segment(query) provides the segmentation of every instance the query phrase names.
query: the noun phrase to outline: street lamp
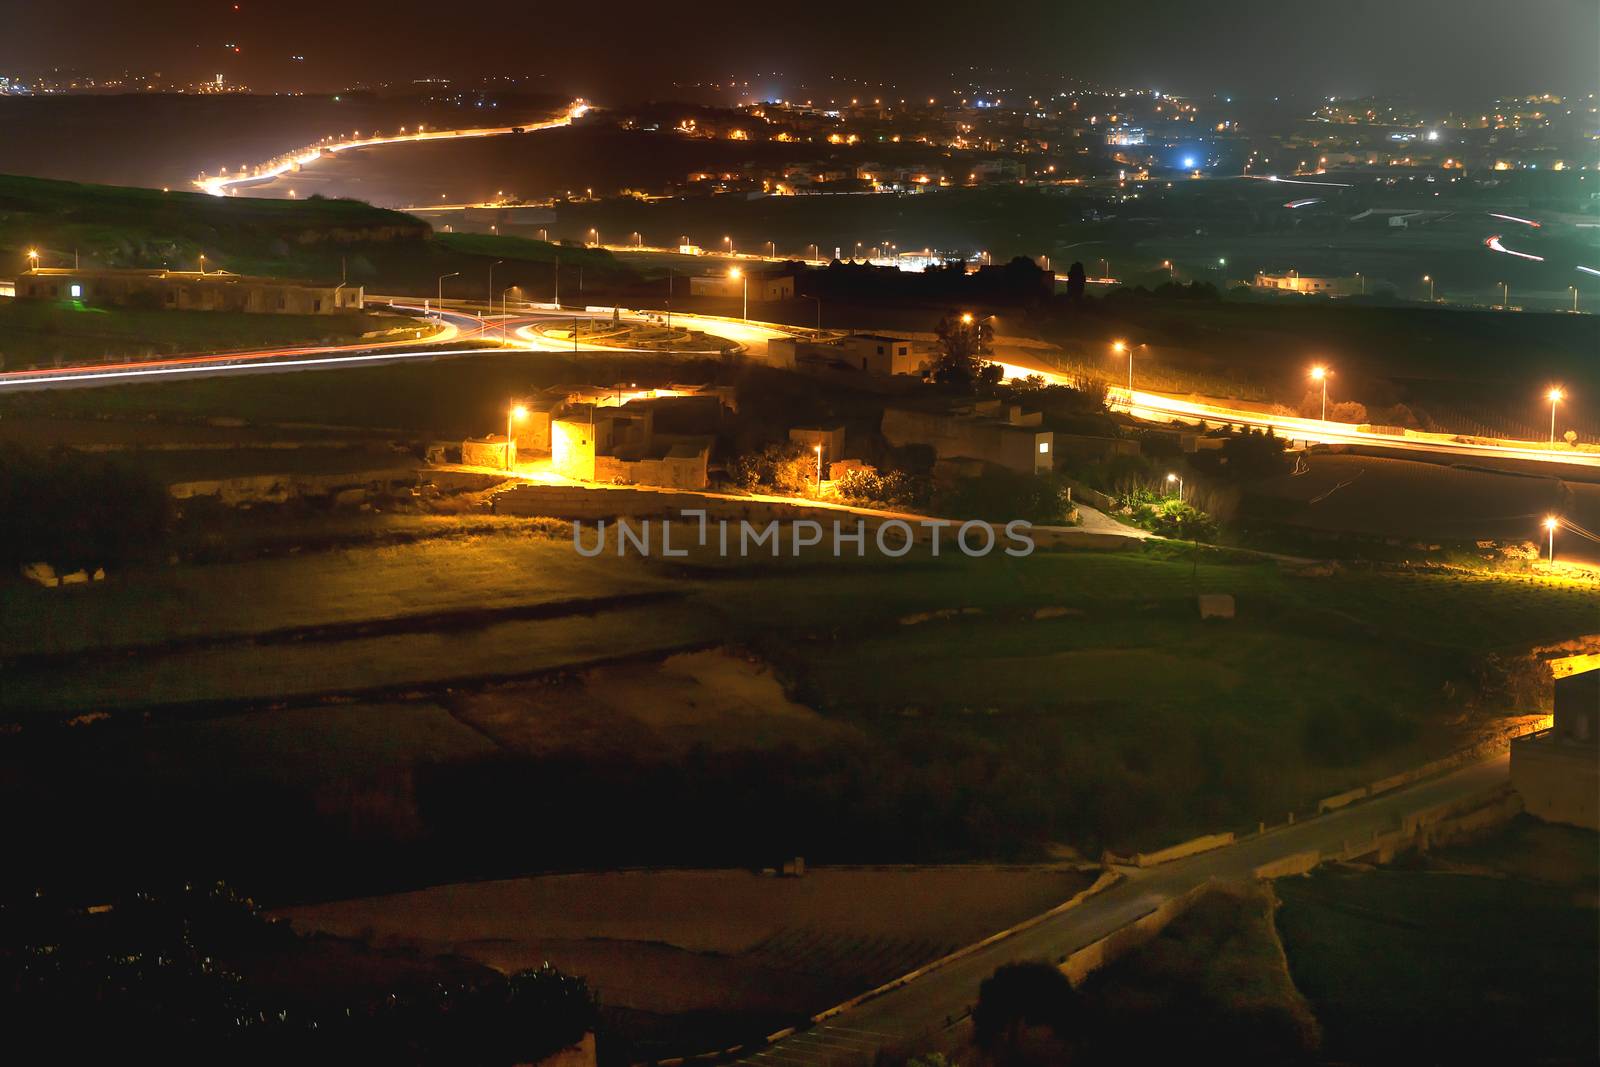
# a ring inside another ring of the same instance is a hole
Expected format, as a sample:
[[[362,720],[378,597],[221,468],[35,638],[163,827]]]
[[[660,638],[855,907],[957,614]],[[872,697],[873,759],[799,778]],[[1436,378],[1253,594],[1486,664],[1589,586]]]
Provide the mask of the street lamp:
[[[961,315],[961,322],[965,325],[971,325],[975,319],[971,312],[966,312]]]
[[[732,256],[734,249],[731,236],[725,236],[724,241],[728,254]]]
[[[1551,407],[1551,418],[1550,441],[1554,445],[1556,438],[1556,408],[1559,402],[1564,399],[1564,391],[1558,387],[1553,387],[1546,393],[1546,399],[1550,401]]]
[[[525,419],[528,414],[528,410],[524,405],[516,404],[508,410],[505,455],[505,467],[507,471],[511,471],[513,467],[513,454],[515,446],[513,437],[514,423]]]
[[[591,227],[588,232],[593,239],[590,244],[593,246],[598,247],[600,243],[599,236],[597,228]]]
[[[1130,406],[1132,402],[1134,385],[1133,368],[1133,357],[1132,348],[1123,341],[1119,340],[1112,344],[1113,353],[1119,355],[1126,353],[1128,360],[1128,391]]]
[[[1431,275],[1424,275],[1422,279],[1425,282],[1429,283],[1430,293],[1429,302],[1431,303],[1435,302],[1435,283]]]
[[[1310,377],[1321,384],[1321,421],[1326,421],[1327,411],[1327,379],[1330,373],[1324,366],[1318,365],[1311,368]]]
[[[492,313],[495,292],[493,275],[496,266],[503,264],[504,260],[496,260],[489,264],[488,275],[489,309]]]
[[[1549,516],[1544,519],[1542,524],[1548,533],[1548,562],[1552,564],[1554,560],[1553,541],[1555,531],[1560,524],[1560,520],[1555,516]]]
[[[1504,281],[1498,283],[1502,289],[1502,309],[1509,310],[1508,284]]]
[[[748,320],[748,279],[739,267],[730,268],[729,277],[734,279],[741,280],[742,285],[743,305],[743,313],[742,318]]]
[[[203,253],[199,255],[199,263],[200,273],[203,277],[206,273],[205,265],[206,257]]]
[[[1569,291],[1571,292],[1573,300],[1573,313],[1578,313],[1579,309],[1578,298],[1579,300],[1579,294],[1576,286],[1569,286]]]
[[[1177,487],[1177,493],[1180,503],[1183,499],[1183,480],[1181,476],[1175,473],[1168,473],[1166,479],[1168,483],[1176,483]]]
[[[822,480],[822,457],[823,445],[819,443],[813,447],[817,458],[816,463],[816,480],[819,487]]]
[[[504,289],[501,293],[501,332],[502,342],[506,340],[507,297],[510,292],[520,288],[519,286],[514,285]]]
[[[462,272],[458,271],[446,274],[442,274],[438,279],[438,311],[442,319],[443,309],[442,282],[447,278],[458,276]]]

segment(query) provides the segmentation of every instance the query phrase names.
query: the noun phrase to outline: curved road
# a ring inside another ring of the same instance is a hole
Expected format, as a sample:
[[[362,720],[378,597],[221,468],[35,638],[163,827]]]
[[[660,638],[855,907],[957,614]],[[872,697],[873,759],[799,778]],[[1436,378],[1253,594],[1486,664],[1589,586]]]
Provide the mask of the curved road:
[[[1227,847],[1147,869],[1123,869],[1124,879],[1077,906],[841,1014],[745,1056],[739,1062],[777,1067],[867,1067],[881,1048],[912,1054],[932,1044],[934,1036],[963,1019],[974,1004],[979,984],[1001,964],[1027,960],[1059,961],[1209,880],[1247,881],[1262,864],[1313,850],[1326,857],[1343,853],[1347,843],[1370,840],[1374,835],[1396,829],[1403,816],[1487,792],[1508,780],[1509,756],[1503,755],[1341,810],[1246,838]]]

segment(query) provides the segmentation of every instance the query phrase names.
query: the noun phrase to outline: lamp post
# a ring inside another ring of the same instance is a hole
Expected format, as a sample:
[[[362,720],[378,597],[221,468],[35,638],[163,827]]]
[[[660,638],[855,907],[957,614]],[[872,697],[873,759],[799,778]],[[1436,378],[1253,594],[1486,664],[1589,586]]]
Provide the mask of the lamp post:
[[[1431,275],[1424,275],[1422,280],[1428,283],[1430,292],[1429,301],[1431,303],[1435,302],[1435,283]]]
[[[600,244],[599,235],[597,228],[591,227],[588,232],[592,239],[591,245],[598,248]]]
[[[727,252],[730,256],[734,254],[734,248],[731,236],[725,236],[724,241]]]
[[[748,279],[744,272],[739,268],[730,268],[729,277],[734,279],[741,280],[742,285],[743,307],[743,318],[748,321]]]
[[[1128,385],[1129,402],[1131,406],[1134,387],[1133,362],[1132,348],[1123,341],[1119,340],[1113,343],[1112,352],[1118,355],[1126,354],[1128,359]]]
[[[503,290],[500,295],[501,305],[501,336],[503,343],[506,338],[507,296],[510,292],[521,287],[513,285]]]
[[[441,318],[443,313],[443,303],[442,286],[443,280],[452,277],[459,276],[461,272],[457,271],[446,274],[442,274],[438,279],[438,312]]]
[[[1569,286],[1569,290],[1572,294],[1573,304],[1572,311],[1576,314],[1579,310],[1579,294],[1576,286]]]
[[[30,263],[30,270],[37,271],[39,264],[40,254],[37,249],[28,249],[26,256]]]
[[[1326,421],[1327,411],[1327,380],[1329,373],[1325,367],[1319,365],[1313,367],[1310,372],[1310,377],[1321,384],[1321,421]]]
[[[517,404],[508,409],[505,454],[505,467],[508,472],[513,469],[513,453],[515,448],[513,435],[515,422],[520,421],[526,418],[528,411],[524,405]]]
[[[1560,520],[1554,516],[1549,516],[1544,519],[1542,524],[1546,530],[1548,535],[1548,562],[1553,565],[1554,558],[1553,543],[1554,534],[1556,529],[1560,524]]]
[[[1502,289],[1502,309],[1509,310],[1509,291],[1507,282],[1502,281],[1498,283]]]
[[[1181,476],[1175,473],[1168,473],[1166,479],[1168,483],[1176,483],[1177,487],[1177,494],[1180,502],[1183,500],[1183,480]]]
[[[819,443],[813,447],[816,455],[816,479],[819,490],[822,479],[822,459],[823,445]]]
[[[488,277],[489,309],[492,313],[495,293],[493,274],[496,266],[503,264],[504,260],[496,260],[489,264]]]
[[[1553,387],[1547,392],[1546,397],[1551,403],[1550,442],[1554,445],[1556,438],[1556,408],[1558,404],[1564,397],[1564,391],[1558,387]]]
[[[203,277],[206,273],[205,264],[206,257],[203,253],[199,255],[199,272]]]

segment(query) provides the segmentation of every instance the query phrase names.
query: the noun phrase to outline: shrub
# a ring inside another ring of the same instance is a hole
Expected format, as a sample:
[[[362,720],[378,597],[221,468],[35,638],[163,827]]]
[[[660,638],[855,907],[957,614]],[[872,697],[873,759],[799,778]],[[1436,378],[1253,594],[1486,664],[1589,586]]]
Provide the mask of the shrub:
[[[815,486],[815,454],[796,442],[784,442],[765,446],[757,452],[740,454],[728,466],[728,479],[738,488],[748,492],[762,490],[791,495],[801,494]]]
[[[928,479],[901,471],[880,472],[868,469],[858,469],[847,472],[834,484],[840,499],[847,503],[869,507],[914,509],[926,506],[931,496],[931,486]]]

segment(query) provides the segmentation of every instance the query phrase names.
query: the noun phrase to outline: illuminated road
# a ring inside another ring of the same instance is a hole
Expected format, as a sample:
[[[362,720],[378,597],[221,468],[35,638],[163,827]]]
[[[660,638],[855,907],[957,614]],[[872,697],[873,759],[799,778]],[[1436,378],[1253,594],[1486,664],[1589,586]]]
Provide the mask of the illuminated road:
[[[202,190],[216,196],[228,195],[230,191],[238,187],[265,183],[286,173],[312,165],[328,153],[338,153],[358,149],[427,141],[469,139],[513,134],[519,131],[532,132],[566,126],[590,109],[584,101],[573,102],[561,117],[546,122],[498,127],[424,131],[408,134],[352,140],[309,147],[232,177],[220,176],[203,176],[194,183]]]
[[[483,337],[488,327],[483,318],[469,313],[446,312],[440,316],[445,325],[439,332],[425,338],[380,342],[363,342],[346,345],[293,347],[220,353],[201,353],[73,367],[27,369],[0,373],[0,393],[53,388],[122,384],[137,381],[155,381],[194,376],[210,376],[254,372],[354,366],[480,353],[480,348],[418,350],[420,346],[432,346]],[[421,312],[423,308],[394,305],[401,310]]]
[[[1168,422],[1175,418],[1186,422],[1268,428],[1288,439],[1327,444],[1353,444],[1406,452],[1440,453],[1481,459],[1522,460],[1600,468],[1600,453],[1537,446],[1534,442],[1486,441],[1464,440],[1448,434],[1430,434],[1413,431],[1400,435],[1362,430],[1358,425],[1279,415],[1137,390],[1130,393],[1126,387],[1112,386],[1106,390],[1110,406],[1147,421]],[[1037,375],[1054,384],[1070,384],[1068,377],[1042,367],[1001,363],[1007,378]]]
[[[1125,880],[1030,928],[985,947],[894,990],[744,1057],[738,1062],[773,1067],[851,1067],[872,1064],[879,1049],[914,1054],[932,1044],[939,1033],[960,1022],[973,1006],[980,983],[1002,964],[1027,960],[1058,961],[1211,879],[1246,882],[1262,864],[1314,850],[1325,856],[1343,853],[1348,843],[1370,840],[1375,834],[1397,829],[1403,816],[1485,793],[1508,780],[1509,758],[1503,755],[1438,778],[1324,815],[1243,839],[1227,847],[1148,869],[1125,869]]]

